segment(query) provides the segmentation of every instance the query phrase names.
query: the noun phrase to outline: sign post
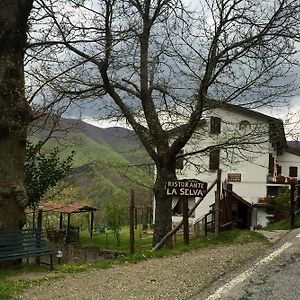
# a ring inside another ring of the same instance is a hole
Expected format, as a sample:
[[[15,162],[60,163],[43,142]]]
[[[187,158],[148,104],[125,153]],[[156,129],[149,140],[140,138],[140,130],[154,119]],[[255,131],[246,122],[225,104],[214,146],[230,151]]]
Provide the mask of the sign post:
[[[201,181],[196,179],[182,179],[184,180],[168,181],[166,183],[166,192],[167,196],[171,196],[178,197],[181,202],[182,207],[183,219],[183,226],[184,240],[185,244],[189,244],[189,220],[188,222],[189,216],[188,199],[192,197],[204,197],[207,190],[207,183]]]
[[[189,225],[188,210],[189,212],[188,205],[188,198],[186,197],[181,197],[180,199],[182,204],[182,208],[183,226],[183,231],[184,243],[188,245],[189,243]]]

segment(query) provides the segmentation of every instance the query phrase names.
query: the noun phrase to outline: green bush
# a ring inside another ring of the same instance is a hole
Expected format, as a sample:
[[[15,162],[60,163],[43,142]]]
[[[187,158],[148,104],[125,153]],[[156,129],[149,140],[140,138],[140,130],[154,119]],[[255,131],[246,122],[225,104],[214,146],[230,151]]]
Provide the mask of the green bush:
[[[272,198],[271,197],[271,202],[269,206],[267,208],[267,213],[269,214],[273,214],[274,216],[274,220],[276,221],[289,217],[290,213],[290,190],[286,187],[282,187],[280,190],[278,195]]]
[[[118,246],[119,246],[120,242],[120,231],[123,225],[125,225],[126,221],[126,208],[124,205],[114,202],[108,202],[105,207],[105,218],[109,229],[112,230],[116,237]]]

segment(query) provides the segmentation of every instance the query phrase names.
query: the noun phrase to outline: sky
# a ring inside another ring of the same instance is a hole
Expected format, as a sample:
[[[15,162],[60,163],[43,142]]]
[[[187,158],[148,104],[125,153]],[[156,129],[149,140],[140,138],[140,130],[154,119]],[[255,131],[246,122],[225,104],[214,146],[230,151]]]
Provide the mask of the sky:
[[[277,118],[282,119],[285,125],[285,129],[286,135],[287,140],[300,140],[300,96],[295,96],[290,99],[290,106],[283,107],[277,108],[272,108],[262,112],[273,117]],[[118,121],[112,120],[98,120],[94,117],[86,115],[82,117],[83,121],[92,125],[102,128],[117,127],[121,127],[131,129],[131,127],[124,120]]]
[[[288,119],[294,114],[293,119],[294,123],[298,121],[300,113],[300,92],[295,96],[290,98],[290,105],[285,107],[275,108],[270,109],[262,111],[260,111],[264,113],[272,116],[276,118],[280,118],[284,120]],[[115,122],[112,120],[97,120],[97,111],[92,108],[87,107],[83,112],[82,117],[83,120],[93,125],[100,127],[112,127],[116,126],[125,127],[129,126],[124,122]],[[199,2],[199,0],[183,0],[191,9],[196,9]],[[298,74],[298,78],[300,78],[300,67],[296,71]]]

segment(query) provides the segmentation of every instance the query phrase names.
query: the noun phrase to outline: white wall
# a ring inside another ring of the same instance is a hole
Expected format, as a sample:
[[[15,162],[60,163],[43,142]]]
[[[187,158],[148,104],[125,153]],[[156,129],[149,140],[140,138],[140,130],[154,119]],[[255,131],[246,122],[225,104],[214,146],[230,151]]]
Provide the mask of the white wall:
[[[259,120],[242,115],[237,113],[216,109],[212,115],[222,118],[221,130],[221,134],[208,134],[210,123],[208,114],[207,119],[207,125],[204,130],[200,131],[194,135],[190,142],[184,149],[185,153],[196,151],[217,143],[223,143],[233,138],[242,140],[248,145],[241,145],[238,150],[235,146],[226,150],[221,150],[221,158],[220,167],[222,170],[222,182],[228,177],[228,173],[241,173],[241,182],[233,182],[233,191],[251,203],[257,203],[259,198],[266,196],[266,179],[268,174],[269,156],[269,152],[272,150],[268,141],[268,124]],[[208,153],[200,153],[189,159],[183,170],[177,172],[178,179],[188,178],[193,179],[198,179],[205,182],[209,185],[215,180],[217,172],[208,170],[209,161],[209,157]],[[196,211],[196,218],[199,218],[209,211],[209,206],[214,203],[214,191],[213,189],[199,206]],[[239,123],[243,120],[247,120],[252,124],[251,128],[240,130]],[[253,139],[250,133],[255,127],[257,133],[261,131],[261,135],[257,134]],[[257,144],[250,144],[253,142],[257,142]]]
[[[300,178],[300,156],[285,151],[283,154],[277,157],[277,161],[280,166],[281,164],[282,170],[282,175],[286,176],[287,178],[289,175],[289,168],[292,167],[297,167],[298,169],[298,178]]]

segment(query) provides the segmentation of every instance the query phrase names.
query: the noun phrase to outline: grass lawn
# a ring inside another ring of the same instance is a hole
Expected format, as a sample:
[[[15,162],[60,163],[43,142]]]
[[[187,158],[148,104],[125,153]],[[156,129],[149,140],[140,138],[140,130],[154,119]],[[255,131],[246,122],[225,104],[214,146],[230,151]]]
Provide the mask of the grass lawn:
[[[127,253],[129,252],[129,227],[123,227],[120,233],[119,245],[115,235],[112,231],[108,231],[101,233],[93,233],[93,238],[90,239],[89,232],[80,232],[80,245],[83,247],[97,247],[100,249],[104,250],[117,251]],[[151,249],[152,241],[152,233],[150,232],[142,231],[140,225],[135,232],[135,247],[137,252],[142,252],[146,249]]]
[[[287,230],[291,229],[290,224],[290,218],[288,218],[275,222],[273,222],[269,223],[265,228],[264,226],[263,230],[273,231],[271,230]],[[298,214],[295,218],[295,228],[299,228],[300,226],[300,214]]]

